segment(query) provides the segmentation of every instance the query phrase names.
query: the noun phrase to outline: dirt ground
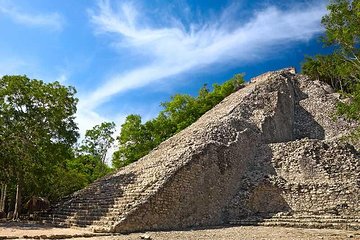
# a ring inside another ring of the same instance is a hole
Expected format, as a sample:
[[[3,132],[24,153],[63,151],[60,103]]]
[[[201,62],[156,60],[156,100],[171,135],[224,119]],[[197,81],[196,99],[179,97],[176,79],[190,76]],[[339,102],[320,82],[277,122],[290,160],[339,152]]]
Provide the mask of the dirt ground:
[[[92,234],[90,231],[81,229],[65,228],[54,228],[53,226],[45,225],[41,225],[36,223],[14,222],[0,222],[0,239],[9,239],[39,237],[52,236],[56,235],[63,236],[86,236],[86,234]]]
[[[135,240],[142,239],[146,236],[153,240],[167,240],[171,239],[178,240],[206,240],[210,239],[233,240],[258,240],[262,239],[271,240],[280,240],[285,239],[298,240],[317,239],[315,240],[324,239],[328,240],[349,239],[360,239],[360,232],[323,229],[302,229],[296,228],[268,227],[241,226],[243,227],[236,227],[218,228],[201,230],[158,232],[137,233],[126,235],[103,237],[95,237],[91,239],[120,240]],[[80,238],[76,239],[80,240]]]
[[[50,226],[27,223],[13,223],[0,223],[0,239],[27,239],[31,238],[44,239],[48,238],[57,239],[67,239],[69,238],[81,240],[86,239],[96,240],[100,239],[111,240],[136,240],[141,239],[166,240],[171,239],[180,240],[199,240],[208,239],[239,240],[266,239],[270,240],[287,239],[301,240],[310,239],[327,239],[331,240],[340,239],[360,239],[360,231],[351,231],[328,229],[306,229],[294,228],[272,227],[245,226],[229,227],[221,227],[209,229],[205,229],[181,231],[170,231],[156,232],[136,233],[125,235],[97,235],[86,229],[66,228],[55,228]]]

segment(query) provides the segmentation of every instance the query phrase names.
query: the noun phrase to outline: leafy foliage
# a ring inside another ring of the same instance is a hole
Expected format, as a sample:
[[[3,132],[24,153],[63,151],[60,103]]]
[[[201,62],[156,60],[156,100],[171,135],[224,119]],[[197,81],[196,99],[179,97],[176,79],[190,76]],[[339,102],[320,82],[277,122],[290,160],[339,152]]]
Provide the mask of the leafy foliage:
[[[162,142],[193,123],[200,117],[226,97],[243,86],[244,80],[242,74],[236,74],[233,78],[220,85],[214,84],[211,92],[206,85],[201,88],[197,97],[195,97],[185,94],[177,94],[171,97],[169,102],[160,103],[163,109],[156,118],[143,123],[140,115],[129,115],[122,126],[120,135],[117,139],[119,143],[119,149],[113,154],[113,163],[114,167],[119,168],[127,165],[139,159],[147,154]]]
[[[350,103],[346,103],[340,102],[338,106],[338,112],[343,115],[350,119],[352,119],[360,121],[360,83],[354,85],[352,91],[352,93],[348,95],[351,99]]]
[[[307,57],[304,62],[302,66],[302,70],[304,74],[311,76],[313,79],[320,80],[329,84],[335,89],[345,93],[349,93],[352,92],[357,81],[357,72],[354,68],[349,62],[345,61],[342,55],[338,53],[334,53],[329,55],[317,55],[314,57]]]
[[[328,45],[335,45],[340,47],[347,52],[358,51],[358,46],[360,39],[360,0],[332,0],[327,7],[330,13],[322,18],[322,23],[326,29],[326,34],[322,40]]]
[[[78,139],[77,127],[74,121],[74,116],[76,109],[77,100],[74,96],[76,92],[74,88],[61,86],[58,82],[50,83],[45,83],[39,80],[32,80],[24,76],[5,76],[0,79],[0,182],[8,186],[8,208],[15,203],[16,186],[20,187],[24,202],[31,196],[42,196],[54,201],[83,187],[112,171],[105,163],[106,153],[113,143],[114,123],[103,123],[86,132],[84,140],[79,148],[75,149],[74,145]],[[21,204],[21,198],[19,198],[19,204]]]
[[[99,125],[94,126],[93,129],[87,130],[85,134],[85,138],[82,143],[79,149],[79,153],[83,155],[91,155],[99,159],[103,163],[105,163],[107,151],[112,145],[114,141],[113,135],[115,131],[115,123],[111,122],[104,122]]]
[[[115,124],[112,122],[104,122],[95,126],[91,129],[86,131],[84,140],[76,150],[73,158],[67,160],[62,167],[58,168],[61,174],[63,171],[68,178],[65,182],[63,179],[59,179],[61,184],[62,181],[68,184],[63,187],[59,186],[60,192],[55,195],[58,196],[64,196],[76,190],[80,189],[93,182],[97,179],[111,172],[111,168],[105,162],[107,153],[114,141],[113,135],[115,130]],[[62,178],[61,175],[58,177]]]
[[[77,127],[74,121],[74,115],[76,111],[77,99],[73,97],[76,92],[74,88],[61,86],[58,82],[51,83],[47,83],[37,80],[32,80],[24,76],[5,76],[0,79],[0,134],[1,164],[5,171],[1,175],[1,179],[4,183],[17,185],[20,191],[17,197],[18,200],[15,209],[17,209],[20,199],[20,192],[26,192],[30,194],[39,194],[48,182],[46,180],[51,173],[56,165],[59,164],[71,155],[71,148],[76,141],[78,136]]]
[[[328,46],[332,46],[335,48],[334,53],[326,56],[318,55],[312,58],[308,56],[302,66],[303,72],[317,79],[331,84],[334,89],[338,90],[351,100],[348,102],[340,102],[338,105],[338,112],[346,117],[350,119],[360,120],[360,34],[360,0],[332,0],[328,6],[329,13],[322,18],[322,24],[326,27],[326,32],[323,38],[324,43]],[[353,136],[360,136],[360,128],[353,133]]]

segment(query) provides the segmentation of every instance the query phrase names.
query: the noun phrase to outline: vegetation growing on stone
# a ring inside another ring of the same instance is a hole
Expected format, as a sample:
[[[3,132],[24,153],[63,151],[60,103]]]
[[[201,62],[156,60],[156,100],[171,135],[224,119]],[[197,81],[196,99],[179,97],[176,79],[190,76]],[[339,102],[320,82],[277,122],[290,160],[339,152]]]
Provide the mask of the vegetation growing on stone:
[[[360,31],[360,1],[356,0],[352,1],[348,0],[333,0],[328,6],[329,13],[322,18],[322,23],[326,30],[325,35],[322,39],[326,46],[330,46],[334,48],[334,52],[329,55],[318,55],[314,57],[307,57],[302,66],[303,73],[329,84],[336,90],[340,91],[343,95],[349,98],[350,102],[339,102],[338,107],[338,113],[350,119],[360,120]],[[354,132],[354,136],[359,135],[360,129],[357,129],[358,133]]]

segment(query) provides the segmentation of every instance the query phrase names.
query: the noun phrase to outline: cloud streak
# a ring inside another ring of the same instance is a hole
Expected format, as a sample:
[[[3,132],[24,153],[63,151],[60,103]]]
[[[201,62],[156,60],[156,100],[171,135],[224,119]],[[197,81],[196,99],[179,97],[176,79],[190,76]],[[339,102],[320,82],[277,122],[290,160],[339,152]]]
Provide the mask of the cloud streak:
[[[246,62],[270,52],[273,48],[297,41],[307,41],[324,30],[320,27],[320,19],[326,12],[324,4],[300,5],[291,9],[283,10],[270,6],[254,13],[250,19],[237,24],[234,8],[227,8],[220,15],[217,21],[206,22],[202,24],[193,23],[188,26],[182,25],[179,19],[175,24],[165,27],[154,27],[144,24],[148,16],[142,16],[132,4],[124,3],[117,8],[111,5],[109,1],[104,0],[98,2],[98,8],[90,13],[91,20],[96,27],[96,32],[102,34],[111,34],[117,37],[117,46],[142,54],[152,60],[145,65],[114,75],[101,86],[87,96],[86,106],[96,107],[107,101],[114,95],[133,89],[145,86],[151,83],[198,68],[208,67],[214,64],[225,64],[231,61],[239,61]]]
[[[0,1],[0,13],[5,16],[9,18],[13,21],[19,24],[34,27],[43,27],[55,31],[61,31],[64,24],[64,20],[63,16],[56,12],[52,13],[29,13],[19,9],[14,5],[10,2],[5,0],[6,1]]]

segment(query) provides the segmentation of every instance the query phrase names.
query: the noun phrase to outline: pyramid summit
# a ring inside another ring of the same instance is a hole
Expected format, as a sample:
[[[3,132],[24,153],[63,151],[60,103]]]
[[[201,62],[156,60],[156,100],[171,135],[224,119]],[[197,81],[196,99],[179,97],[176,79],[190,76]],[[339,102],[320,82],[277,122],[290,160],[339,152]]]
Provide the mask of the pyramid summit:
[[[360,155],[354,146],[341,140],[359,123],[347,121],[340,117],[334,117],[339,96],[330,86],[319,81],[314,81],[303,75],[296,74],[293,67],[281,70],[267,73],[253,79],[250,84],[229,96],[190,126],[162,143],[146,156],[112,174],[96,181],[85,188],[63,199],[52,207],[43,219],[51,223],[69,226],[91,227],[94,231],[109,232],[129,232],[151,230],[180,229],[228,224],[254,224],[317,227],[351,228],[359,230],[360,224],[356,219],[360,219]]]

